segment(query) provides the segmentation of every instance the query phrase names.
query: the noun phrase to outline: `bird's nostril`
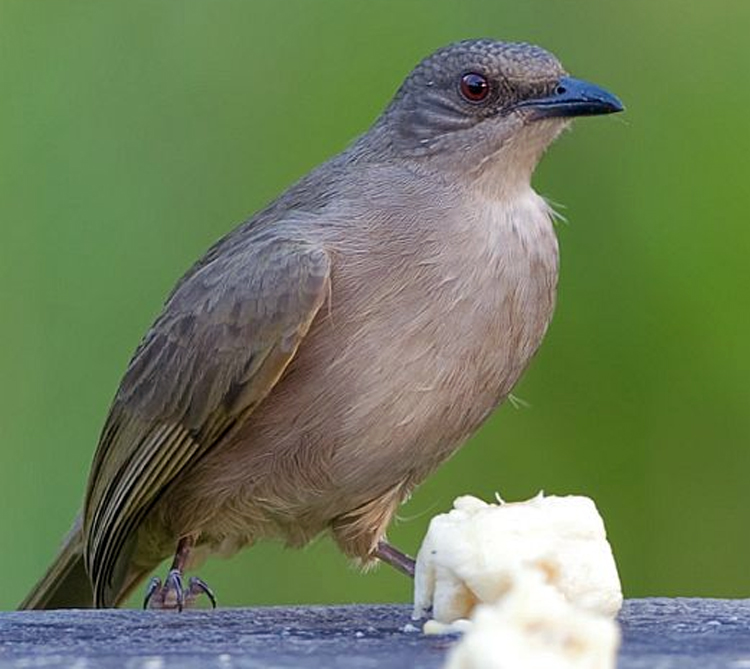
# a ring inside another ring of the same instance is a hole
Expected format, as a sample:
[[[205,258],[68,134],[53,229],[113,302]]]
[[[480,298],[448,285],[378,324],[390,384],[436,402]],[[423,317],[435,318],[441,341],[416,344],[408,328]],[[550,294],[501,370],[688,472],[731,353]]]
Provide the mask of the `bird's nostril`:
[[[567,91],[566,87],[562,85],[558,85],[555,90],[556,95],[564,95]]]

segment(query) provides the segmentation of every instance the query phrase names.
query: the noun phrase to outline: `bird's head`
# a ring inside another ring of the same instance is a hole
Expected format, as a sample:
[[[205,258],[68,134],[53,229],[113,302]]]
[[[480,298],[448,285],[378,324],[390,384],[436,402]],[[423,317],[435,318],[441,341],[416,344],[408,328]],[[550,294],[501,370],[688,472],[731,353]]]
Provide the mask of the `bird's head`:
[[[381,119],[387,128],[391,149],[402,156],[470,178],[503,182],[509,188],[516,182],[528,185],[533,170],[545,149],[574,117],[612,113],[623,110],[621,102],[613,95],[598,86],[569,76],[555,57],[544,49],[524,43],[508,43],[489,40],[471,40],[456,43],[441,49],[422,61],[406,79]]]

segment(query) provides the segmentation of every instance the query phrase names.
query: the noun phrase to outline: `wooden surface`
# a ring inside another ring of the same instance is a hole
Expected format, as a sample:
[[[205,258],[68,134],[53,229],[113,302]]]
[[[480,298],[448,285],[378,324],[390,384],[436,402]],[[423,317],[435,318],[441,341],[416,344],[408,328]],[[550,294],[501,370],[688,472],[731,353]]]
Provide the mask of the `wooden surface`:
[[[46,667],[157,669],[177,667],[271,669],[314,668],[380,669],[439,668],[454,637],[425,637],[418,627],[411,627],[410,607],[403,605],[363,606],[199,610],[182,613],[122,610],[0,613],[0,667],[27,668]],[[750,600],[666,599],[627,600],[621,616],[624,638],[618,669],[750,669]]]

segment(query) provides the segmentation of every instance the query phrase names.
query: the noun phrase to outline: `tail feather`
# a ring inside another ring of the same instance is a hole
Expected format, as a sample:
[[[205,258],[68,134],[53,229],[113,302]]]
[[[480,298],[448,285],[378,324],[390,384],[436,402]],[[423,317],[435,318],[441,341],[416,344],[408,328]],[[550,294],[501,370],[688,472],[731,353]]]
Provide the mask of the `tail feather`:
[[[83,540],[79,518],[77,518],[72,529],[66,538],[56,558],[46,572],[19,606],[19,609],[91,608],[93,604],[93,590],[83,562]]]

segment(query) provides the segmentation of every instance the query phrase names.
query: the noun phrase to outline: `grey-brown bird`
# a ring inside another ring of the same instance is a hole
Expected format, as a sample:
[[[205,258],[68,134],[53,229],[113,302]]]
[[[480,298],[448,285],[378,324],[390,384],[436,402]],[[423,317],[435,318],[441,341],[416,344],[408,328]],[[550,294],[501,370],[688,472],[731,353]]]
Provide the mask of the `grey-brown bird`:
[[[373,126],[346,150],[309,173],[271,204],[221,239],[182,277],[133,356],[108,414],[92,464],[83,510],[52,566],[22,604],[24,608],[107,607],[119,605],[164,558],[176,556],[166,581],[153,580],[147,592],[152,604],[181,606],[186,597],[209,589],[197,578],[183,585],[183,572],[213,552],[227,554],[269,537],[296,547],[327,531],[346,555],[367,564],[379,558],[409,573],[412,562],[384,540],[390,518],[414,488],[463,444],[511,390],[539,346],[552,316],[558,273],[558,248],[548,204],[529,186],[533,170],[545,149],[575,117],[621,111],[620,100],[597,86],[569,77],[553,54],[528,44],[473,40],[446,46],[419,63]]]

